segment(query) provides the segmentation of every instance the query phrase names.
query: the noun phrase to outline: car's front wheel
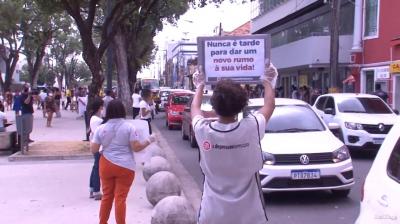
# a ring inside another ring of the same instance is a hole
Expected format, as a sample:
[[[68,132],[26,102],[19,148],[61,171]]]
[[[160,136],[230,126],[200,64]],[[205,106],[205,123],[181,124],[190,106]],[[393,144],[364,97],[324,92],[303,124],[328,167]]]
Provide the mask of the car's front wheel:
[[[348,196],[350,192],[350,189],[347,189],[343,190],[332,190],[332,193],[334,197],[344,198]]]
[[[189,139],[190,145],[192,148],[196,148],[197,147],[197,143],[195,137],[193,132],[192,134],[192,130],[189,134]]]
[[[188,139],[188,135],[186,135],[184,129],[183,125],[182,123],[181,132],[182,138],[183,140],[187,140]]]

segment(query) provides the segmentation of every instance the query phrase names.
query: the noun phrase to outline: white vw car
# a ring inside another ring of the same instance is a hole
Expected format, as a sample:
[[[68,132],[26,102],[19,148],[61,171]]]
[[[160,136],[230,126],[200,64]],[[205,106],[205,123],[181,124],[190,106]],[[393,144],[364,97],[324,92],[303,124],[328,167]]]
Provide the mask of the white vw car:
[[[346,197],[349,193],[351,188],[354,184],[353,170],[352,161],[347,147],[337,138],[332,133],[327,126],[310,106],[303,101],[291,99],[282,99],[278,98],[276,101],[276,108],[266,127],[265,135],[261,142],[264,159],[264,166],[260,173],[261,184],[264,192],[283,191],[331,190],[333,194],[342,197]],[[253,111],[259,108],[263,103],[263,99],[253,100],[250,103],[248,109]],[[338,128],[338,125],[332,124],[330,128]]]
[[[381,147],[366,178],[363,188],[360,210],[360,214],[356,222],[358,224],[362,224],[366,223],[371,224],[396,224],[400,223],[400,143],[400,118],[398,118],[395,125],[389,133]]]
[[[327,94],[319,96],[313,106],[326,124],[331,123],[336,123],[340,125],[340,131],[339,138],[350,148],[361,148],[365,149],[372,148],[378,149],[392,127],[395,119],[397,116],[394,112],[385,102],[375,95],[365,94],[337,93],[335,94]]]

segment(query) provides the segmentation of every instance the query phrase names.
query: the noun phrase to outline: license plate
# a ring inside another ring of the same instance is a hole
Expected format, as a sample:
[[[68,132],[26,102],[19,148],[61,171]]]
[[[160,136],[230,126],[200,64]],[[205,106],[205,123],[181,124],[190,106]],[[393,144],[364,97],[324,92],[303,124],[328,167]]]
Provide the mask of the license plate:
[[[299,180],[316,179],[320,179],[320,170],[294,170],[296,171],[291,171],[291,178],[294,180]]]
[[[382,144],[384,140],[383,138],[375,138],[374,140],[373,138],[373,143],[376,144]]]

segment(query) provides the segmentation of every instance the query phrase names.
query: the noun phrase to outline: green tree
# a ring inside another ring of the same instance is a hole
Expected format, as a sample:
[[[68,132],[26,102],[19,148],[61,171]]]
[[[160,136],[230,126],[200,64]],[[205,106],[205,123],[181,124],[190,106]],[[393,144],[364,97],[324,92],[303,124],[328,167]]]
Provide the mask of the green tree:
[[[13,1],[0,1],[0,39],[1,43],[0,50],[0,56],[5,63],[5,71],[0,71],[1,73],[5,73],[5,79],[3,80],[0,75],[0,90],[6,91],[10,90],[14,72],[16,68],[19,58],[19,54],[21,51],[23,45],[21,28],[23,28],[21,22],[26,19],[26,15],[23,9],[23,1],[19,0]]]

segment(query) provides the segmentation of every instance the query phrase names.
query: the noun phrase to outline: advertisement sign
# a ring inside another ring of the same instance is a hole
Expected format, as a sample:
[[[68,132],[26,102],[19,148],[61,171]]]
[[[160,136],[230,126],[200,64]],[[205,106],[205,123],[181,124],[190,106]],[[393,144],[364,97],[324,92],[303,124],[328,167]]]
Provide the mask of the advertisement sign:
[[[375,80],[386,80],[390,78],[389,67],[379,67],[375,69]]]
[[[396,62],[392,62],[390,65],[390,73],[400,73],[400,61],[394,61]]]
[[[264,73],[265,65],[265,59],[270,59],[270,50],[271,46],[270,41],[270,35],[247,35],[249,36],[199,37],[198,40],[199,65],[203,66],[204,71],[206,78],[206,83],[210,84],[215,83],[219,80],[224,79],[230,79],[242,83],[259,83],[259,77]]]

